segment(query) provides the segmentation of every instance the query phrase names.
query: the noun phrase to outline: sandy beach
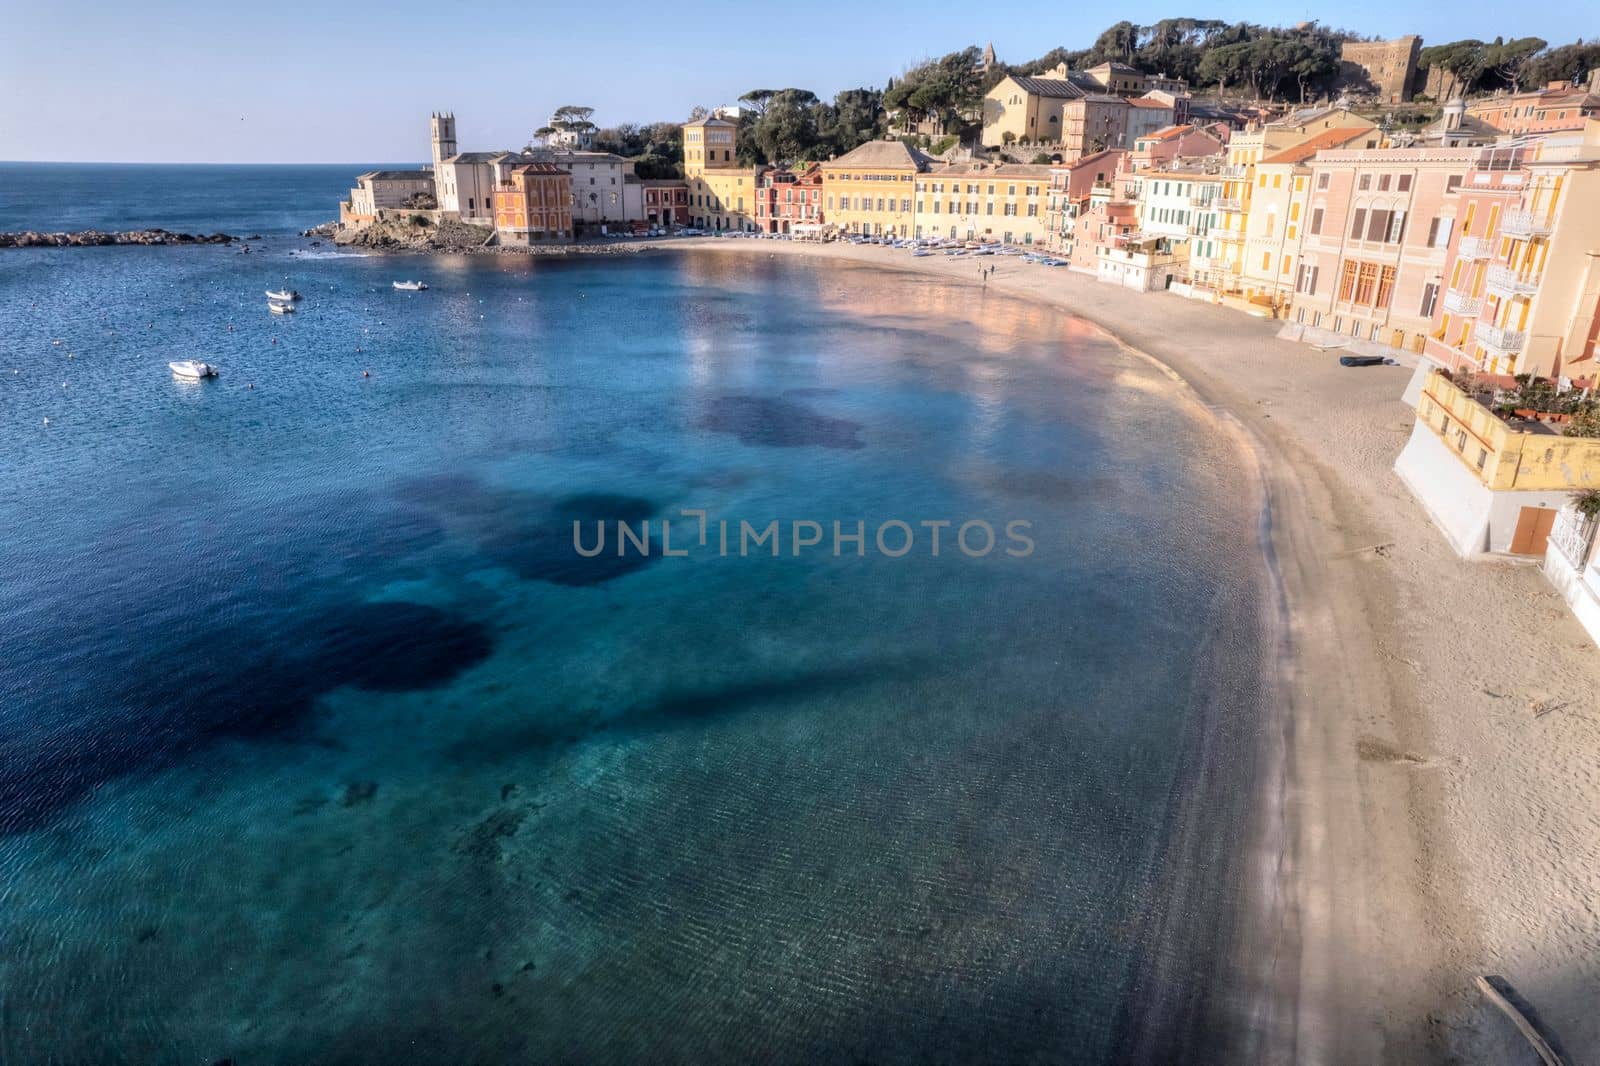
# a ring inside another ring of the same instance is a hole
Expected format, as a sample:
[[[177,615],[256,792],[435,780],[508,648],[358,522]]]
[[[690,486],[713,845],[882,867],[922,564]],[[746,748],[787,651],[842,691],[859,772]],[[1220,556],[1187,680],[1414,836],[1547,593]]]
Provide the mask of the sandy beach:
[[[1534,566],[1458,560],[1391,469],[1414,419],[1399,397],[1411,371],[1401,368],[1342,369],[1335,356],[1274,338],[1279,324],[1199,301],[1121,290],[1085,276],[1010,259],[912,258],[900,249],[842,244],[709,240],[684,242],[716,254],[832,257],[965,282],[981,300],[985,291],[1037,299],[1074,312],[1175,371],[1204,402],[1237,421],[1258,452],[1271,503],[1270,535],[1290,619],[1290,704],[1279,739],[1286,759],[1282,843],[1259,857],[1263,893],[1282,895],[1278,928],[1255,930],[1243,947],[1263,979],[1292,994],[1294,1019],[1260,1019],[1270,1036],[1262,1054],[1307,1063],[1532,1061],[1532,1052],[1514,1028],[1473,986],[1476,974],[1499,974],[1511,983],[1574,1063],[1600,1063],[1600,722],[1592,696],[1600,680],[1600,654]],[[980,263],[998,267],[986,284],[978,279]]]

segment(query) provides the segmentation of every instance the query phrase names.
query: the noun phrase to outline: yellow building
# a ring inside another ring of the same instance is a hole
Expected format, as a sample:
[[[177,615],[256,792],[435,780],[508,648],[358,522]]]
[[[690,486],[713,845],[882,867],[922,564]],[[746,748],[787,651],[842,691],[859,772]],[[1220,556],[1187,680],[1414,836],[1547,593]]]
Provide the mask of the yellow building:
[[[1295,111],[1278,120],[1250,130],[1234,132],[1229,138],[1224,176],[1228,179],[1218,204],[1222,208],[1215,235],[1222,248],[1217,276],[1226,280],[1220,285],[1224,293],[1245,299],[1244,280],[1248,231],[1247,219],[1251,209],[1253,196],[1259,187],[1255,166],[1267,157],[1281,153],[1337,129],[1355,130],[1367,135],[1340,142],[1350,148],[1380,148],[1382,138],[1374,123],[1345,108],[1323,107]]]
[[[712,116],[685,123],[683,127],[684,169],[688,192],[688,212],[693,226],[707,229],[753,231],[757,228],[754,220],[755,200],[755,168],[740,166],[737,159],[737,128],[734,123]]]
[[[869,141],[841,157],[822,164],[824,187],[824,220],[846,232],[873,235],[912,236],[916,220],[914,204],[916,178],[929,170],[933,161],[919,150],[897,141]]]
[[[1224,224],[1239,218],[1245,222],[1242,240],[1233,239],[1233,247],[1243,246],[1236,273],[1241,280],[1244,300],[1257,306],[1285,308],[1293,302],[1293,294],[1307,283],[1298,268],[1304,230],[1311,170],[1307,163],[1319,151],[1364,142],[1369,135],[1363,127],[1335,127],[1286,150],[1265,156],[1254,164],[1255,179],[1250,188],[1248,214],[1237,199],[1224,205]],[[1230,238],[1239,231],[1230,228]]]
[[[1045,244],[1047,208],[1053,167],[1042,165],[971,162],[938,167],[916,177],[914,235],[992,241],[1029,246]]]

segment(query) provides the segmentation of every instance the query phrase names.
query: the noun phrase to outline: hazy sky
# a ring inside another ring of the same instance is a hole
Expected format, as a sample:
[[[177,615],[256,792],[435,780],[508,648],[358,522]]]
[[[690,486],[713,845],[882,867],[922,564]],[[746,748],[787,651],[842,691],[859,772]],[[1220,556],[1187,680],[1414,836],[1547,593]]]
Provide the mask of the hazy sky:
[[[802,86],[827,97],[846,86],[879,85],[915,60],[992,39],[1002,60],[1025,61],[1058,46],[1083,47],[1117,17],[1145,24],[1200,8],[1136,0],[1106,5],[925,0],[917,5],[818,0],[798,7],[774,4],[782,19],[767,18],[754,0],[605,0],[593,3],[522,2],[313,4],[290,0],[253,4],[163,0],[135,3],[16,0],[0,9],[0,160],[287,162],[407,162],[427,157],[427,115],[434,109],[455,110],[462,149],[520,147],[561,103],[593,105],[599,124],[683,118],[692,106],[727,104],[752,87]],[[1230,0],[1205,15],[1272,24],[1310,18],[1385,38],[1415,32],[1429,41],[1538,35],[1558,45],[1596,31],[1593,9],[1578,3],[1540,4],[1526,10],[1486,0],[1441,4],[1410,0],[1350,0],[1322,9],[1254,0]]]

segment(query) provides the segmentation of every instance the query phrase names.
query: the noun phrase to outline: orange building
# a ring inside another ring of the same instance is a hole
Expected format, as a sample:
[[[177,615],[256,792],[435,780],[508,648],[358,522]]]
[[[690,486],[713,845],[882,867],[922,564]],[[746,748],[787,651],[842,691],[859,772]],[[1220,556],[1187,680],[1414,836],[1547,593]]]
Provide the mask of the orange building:
[[[494,190],[494,208],[496,229],[502,244],[528,244],[544,240],[570,240],[573,234],[571,173],[551,163],[519,164],[509,169]]]

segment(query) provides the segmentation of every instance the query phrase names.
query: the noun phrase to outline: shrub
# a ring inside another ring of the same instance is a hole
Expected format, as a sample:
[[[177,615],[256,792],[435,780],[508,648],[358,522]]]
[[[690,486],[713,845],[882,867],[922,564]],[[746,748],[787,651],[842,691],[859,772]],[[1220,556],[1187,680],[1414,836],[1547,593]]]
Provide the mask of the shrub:
[[[1579,491],[1573,495],[1572,502],[1575,509],[1591,522],[1600,516],[1600,489],[1591,489]]]
[[[410,219],[412,225],[419,228],[431,225],[430,219],[426,216],[419,214],[413,214]]]

